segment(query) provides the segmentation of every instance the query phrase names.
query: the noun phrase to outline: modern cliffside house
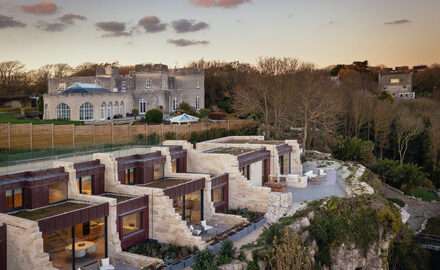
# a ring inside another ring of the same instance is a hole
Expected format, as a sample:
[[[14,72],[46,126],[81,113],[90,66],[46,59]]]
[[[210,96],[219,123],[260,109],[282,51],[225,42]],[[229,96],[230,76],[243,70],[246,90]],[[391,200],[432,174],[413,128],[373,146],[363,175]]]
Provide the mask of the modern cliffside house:
[[[412,73],[393,73],[391,74],[383,75],[379,74],[379,88],[381,91],[385,91],[391,94],[394,98],[411,99],[415,99],[415,94],[412,88]]]
[[[204,108],[204,71],[196,69],[170,69],[165,65],[160,64],[150,65],[136,65],[135,70],[128,75],[122,76],[118,74],[118,68],[110,65],[97,67],[96,76],[78,77],[50,78],[48,84],[48,94],[44,94],[44,119],[99,120],[113,119],[117,115],[125,116],[136,108],[141,115],[152,109],[160,109],[167,113],[175,112],[180,102],[186,102],[196,110]]]
[[[13,173],[0,176],[0,211],[7,214],[0,214],[0,219],[7,227],[7,233],[8,239],[7,248],[12,256],[8,256],[8,269],[33,269],[42,267],[37,269],[53,269],[52,266],[58,269],[73,269],[90,264],[102,258],[108,257],[109,252],[108,245],[108,223],[109,207],[108,203],[93,202],[71,198],[68,189],[69,175],[62,167],[44,170]]]

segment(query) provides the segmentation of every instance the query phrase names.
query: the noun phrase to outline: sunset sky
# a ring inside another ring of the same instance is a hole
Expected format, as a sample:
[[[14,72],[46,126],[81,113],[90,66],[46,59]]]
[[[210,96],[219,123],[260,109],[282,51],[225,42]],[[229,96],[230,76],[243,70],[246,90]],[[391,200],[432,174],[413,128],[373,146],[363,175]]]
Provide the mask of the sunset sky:
[[[123,65],[151,62],[167,64],[171,66],[183,66],[191,61],[203,58],[207,60],[242,61],[253,63],[260,56],[294,57],[315,63],[322,67],[339,63],[350,63],[355,60],[369,60],[371,65],[384,64],[390,66],[440,63],[440,0],[235,0],[61,0],[45,2],[28,0],[0,1],[0,61],[18,60],[26,64],[26,68],[36,68],[44,64],[65,63],[75,66],[83,62],[109,62],[118,61]]]

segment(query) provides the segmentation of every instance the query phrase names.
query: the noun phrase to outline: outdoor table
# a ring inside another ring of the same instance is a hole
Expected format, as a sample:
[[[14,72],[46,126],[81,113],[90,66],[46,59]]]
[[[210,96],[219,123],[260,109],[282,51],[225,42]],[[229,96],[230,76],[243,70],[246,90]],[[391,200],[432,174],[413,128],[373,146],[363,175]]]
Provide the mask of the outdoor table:
[[[75,251],[79,251],[82,250],[87,249],[97,244],[93,243],[95,242],[87,241],[80,241],[75,243]],[[72,244],[68,246],[67,245],[66,250],[72,251]],[[83,244],[85,245],[82,245]]]

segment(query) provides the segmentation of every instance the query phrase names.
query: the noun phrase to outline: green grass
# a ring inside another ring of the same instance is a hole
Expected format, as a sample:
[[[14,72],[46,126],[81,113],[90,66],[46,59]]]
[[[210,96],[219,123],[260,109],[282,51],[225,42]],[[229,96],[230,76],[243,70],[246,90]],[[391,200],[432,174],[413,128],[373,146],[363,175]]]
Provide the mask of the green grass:
[[[0,113],[0,123],[21,124],[31,123],[36,125],[40,124],[44,124],[65,125],[71,124],[80,125],[84,125],[84,121],[80,121],[60,120],[43,120],[23,119],[16,119],[15,120],[14,115],[18,115],[21,113]]]
[[[75,203],[67,202],[66,202],[64,203],[58,204],[50,206],[35,210],[24,210],[11,214],[12,215],[18,217],[36,221],[37,220],[71,211],[76,210],[90,206],[91,205]]]
[[[411,195],[412,195],[417,198],[421,198],[424,201],[428,201],[428,202],[439,199],[436,193],[432,191],[427,190],[422,188],[415,188],[411,190]]]
[[[388,198],[386,199],[394,203],[395,203],[401,207],[403,207],[407,204],[404,201],[398,198]]]

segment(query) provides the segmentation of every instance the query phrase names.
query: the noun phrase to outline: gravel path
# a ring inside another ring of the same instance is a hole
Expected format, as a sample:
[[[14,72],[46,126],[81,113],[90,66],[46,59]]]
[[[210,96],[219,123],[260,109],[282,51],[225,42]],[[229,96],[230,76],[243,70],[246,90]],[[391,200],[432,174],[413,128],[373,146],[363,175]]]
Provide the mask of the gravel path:
[[[431,217],[440,215],[440,202],[436,201],[428,202],[424,201],[420,201],[416,199],[403,195],[397,191],[385,184],[381,185],[381,191],[386,198],[397,198],[403,200],[407,205],[404,209],[411,215],[408,221],[409,226],[416,231],[420,229],[423,222]]]
[[[256,241],[262,232],[263,232],[264,228],[268,227],[268,223],[267,222],[248,235],[235,242],[234,241],[234,246],[238,249],[236,250],[240,249],[240,247],[249,243]]]

